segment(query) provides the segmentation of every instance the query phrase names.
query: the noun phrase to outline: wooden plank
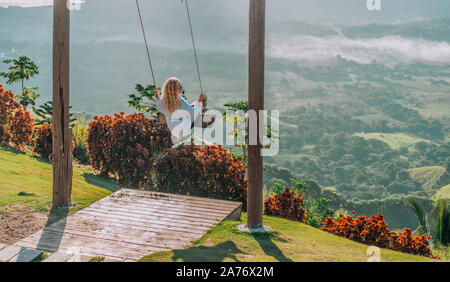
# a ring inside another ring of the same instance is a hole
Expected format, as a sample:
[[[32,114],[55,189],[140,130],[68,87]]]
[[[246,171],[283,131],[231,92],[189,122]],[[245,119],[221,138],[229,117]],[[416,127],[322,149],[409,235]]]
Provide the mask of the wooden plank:
[[[265,132],[264,124],[261,123],[261,112],[264,108],[264,79],[265,57],[265,0],[250,0],[249,17],[249,58],[248,87],[249,117],[255,112],[256,117],[253,121],[250,117],[248,126],[249,130],[249,140],[247,165],[248,181],[248,195],[247,199],[248,219],[248,226],[257,227],[262,224],[263,202],[263,159],[261,153],[262,146],[261,139]]]
[[[170,240],[166,238],[156,238],[152,236],[149,236],[143,232],[141,233],[122,232],[122,234],[118,233],[108,233],[89,230],[84,230],[72,228],[67,228],[62,232],[58,229],[51,226],[46,228],[46,232],[58,232],[62,234],[67,234],[83,236],[93,238],[97,238],[125,243],[144,245],[152,247],[161,248],[168,248],[172,247],[177,248],[182,248],[192,240],[183,240],[179,239],[175,240]]]
[[[71,254],[64,253],[60,252],[56,252],[56,253],[51,254],[47,259],[42,262],[65,262],[70,259],[73,255]]]
[[[41,250],[53,252],[63,252],[67,253],[97,256],[122,257],[125,258],[134,258],[138,259],[143,256],[142,253],[152,253],[158,251],[168,250],[167,249],[150,247],[136,244],[124,243],[96,238],[94,241],[93,238],[66,234],[61,240],[58,238],[51,239],[50,237],[45,241],[38,244],[37,245],[35,240],[24,239],[17,243],[26,248],[35,249],[39,248]],[[47,235],[50,236],[50,232],[47,232]],[[56,237],[60,234],[54,234]]]
[[[153,224],[151,225],[139,222],[127,222],[127,221],[123,219],[109,218],[101,218],[102,222],[106,222],[116,224],[125,224],[125,229],[127,225],[131,227],[129,228],[147,228],[150,230],[159,231],[157,230],[167,231],[171,231],[179,233],[198,235],[204,234],[204,231],[202,230],[183,229],[182,227],[176,226],[172,226]],[[87,218],[92,219],[92,215],[81,215],[81,214],[77,216],[80,218]]]
[[[89,257],[98,256],[108,258],[114,261],[134,261],[148,254],[158,251],[184,248],[205,234],[207,230],[232,214],[242,204],[238,203],[222,201],[217,207],[211,207],[209,199],[203,203],[197,199],[190,201],[188,196],[178,197],[174,200],[166,197],[158,198],[151,196],[144,196],[150,192],[141,191],[137,193],[128,192],[119,197],[120,201],[112,199],[117,193],[109,196],[74,214],[53,224],[38,232],[20,241],[16,245],[21,247],[71,255],[79,255]]]
[[[162,240],[166,239],[169,240],[191,240],[194,238],[198,238],[198,234],[180,234],[180,232],[163,230],[165,229],[157,230],[149,229],[148,226],[144,228],[137,228],[134,226],[123,224],[108,223],[102,224],[100,228],[93,229],[84,225],[71,222],[72,223],[67,224],[64,226],[52,225],[51,227],[55,226],[58,230],[71,229],[89,231],[100,232],[114,234],[126,234],[132,236],[138,234],[140,236],[144,236],[161,239]],[[123,230],[126,229],[126,231]]]
[[[134,222],[139,222],[149,224],[150,228],[153,224],[158,225],[165,225],[171,227],[176,227],[183,226],[181,231],[186,229],[191,230],[203,230],[208,229],[212,226],[210,225],[196,224],[196,221],[182,220],[169,220],[162,218],[158,220],[158,216],[144,218],[142,217],[133,216],[132,214],[123,214],[112,212],[107,213],[109,214],[102,214],[101,210],[100,212],[95,211],[81,211],[82,214],[87,215],[95,215],[101,218],[113,218],[117,219],[130,220]]]
[[[87,212],[91,211],[96,212],[103,212],[109,214],[122,214],[126,215],[130,214],[137,217],[142,218],[163,218],[174,222],[189,221],[208,226],[219,223],[223,217],[216,217],[208,219],[203,218],[195,216],[191,214],[183,212],[172,212],[169,210],[164,210],[158,211],[158,209],[149,209],[146,211],[144,211],[130,207],[126,208],[122,207],[116,207],[108,205],[104,205],[101,207],[95,208],[91,208],[84,210]]]
[[[162,195],[166,197],[160,197],[161,200],[167,199],[174,200],[184,201],[192,203],[199,203],[203,205],[208,205],[216,204],[216,206],[220,206],[227,207],[236,205],[237,202],[210,198],[203,197],[182,195],[166,193],[157,192],[149,191],[144,191],[129,189],[124,188],[115,193],[112,198],[119,197],[123,195],[138,197],[147,198],[155,198],[155,196]]]
[[[3,261],[8,261],[14,257],[18,254],[24,249],[18,246],[10,245],[1,250],[0,253],[0,260]]]
[[[128,223],[122,223],[114,221],[109,221],[103,220],[95,223],[97,227],[90,227],[90,224],[86,224],[86,220],[80,216],[76,220],[72,220],[65,224],[53,224],[56,226],[60,227],[62,231],[66,227],[80,228],[83,227],[90,230],[95,230],[99,229],[106,230],[112,232],[121,232],[125,229],[129,230],[129,232],[137,232],[146,231],[150,234],[154,234],[162,237],[171,239],[186,238],[192,239],[193,238],[198,238],[199,234],[203,234],[203,231],[189,232],[190,231],[183,232],[162,227],[153,226],[152,225],[150,229],[148,225],[136,225]]]
[[[122,204],[135,205],[145,207],[157,206],[158,207],[176,207],[186,209],[186,211],[191,211],[196,213],[199,212],[209,213],[213,211],[218,214],[227,214],[231,210],[239,206],[239,204],[231,205],[224,207],[219,207],[209,206],[205,204],[202,205],[193,203],[176,201],[162,200],[146,200],[141,197],[137,198],[125,198],[115,199],[110,201],[106,201],[100,204],[108,203],[115,204]]]
[[[211,220],[216,221],[221,219],[225,216],[229,215],[230,212],[228,211],[225,213],[217,213],[213,210],[202,212],[194,212],[179,206],[156,206],[151,207],[140,205],[137,203],[134,205],[128,204],[124,205],[120,205],[119,208],[123,210],[128,210],[132,209],[136,211],[136,212],[149,214],[150,213],[156,213],[164,215],[187,216],[194,219],[210,221]],[[106,202],[101,206],[104,207],[113,208],[117,208],[117,204],[113,203]]]

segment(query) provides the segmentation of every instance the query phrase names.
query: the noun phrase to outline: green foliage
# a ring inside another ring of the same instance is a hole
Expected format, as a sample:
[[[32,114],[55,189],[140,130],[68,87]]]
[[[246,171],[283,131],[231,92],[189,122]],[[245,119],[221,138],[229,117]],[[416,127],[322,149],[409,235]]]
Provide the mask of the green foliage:
[[[324,224],[324,220],[328,217],[333,217],[335,214],[335,212],[329,205],[330,200],[329,200],[325,198],[320,198],[313,201],[314,202],[307,201],[306,203],[307,215],[306,219],[306,223],[312,226],[317,228],[321,228]]]
[[[439,199],[441,200],[438,200],[437,205],[439,209],[438,214],[438,216],[436,220],[436,234],[435,236],[437,240],[438,241],[445,246],[448,246],[450,242],[450,207],[448,200],[443,199]]]
[[[81,163],[86,165],[89,164],[89,153],[87,148],[86,141],[88,137],[88,124],[77,120],[74,124],[72,128],[72,136],[74,145],[73,152],[73,157]]]
[[[35,124],[37,125],[41,125],[45,123],[52,124],[53,122],[52,113],[53,115],[53,101],[48,101],[38,107],[39,108],[35,110],[35,114],[39,117],[36,120]],[[72,127],[73,125],[76,120],[73,116],[73,113],[69,113],[69,122]],[[69,109],[73,108],[70,105]]]
[[[144,114],[149,113],[152,118],[159,118],[159,113],[156,108],[157,99],[155,92],[155,85],[150,85],[144,86],[140,84],[136,84],[135,89],[137,92],[137,94],[128,94],[128,105],[131,107],[136,109],[139,114]]]
[[[280,183],[274,182],[276,183],[272,183],[271,188],[271,192],[275,194],[281,194],[286,188],[286,186]]]
[[[30,87],[32,88],[25,87],[24,90],[24,92],[16,96],[20,104],[23,106],[23,107],[25,111],[30,104],[33,108],[34,109],[35,104],[36,106],[36,101],[39,96],[40,98],[40,94],[37,93],[38,87]]]
[[[39,74],[39,69],[35,63],[28,57],[24,56],[21,56],[17,59],[6,59],[2,62],[9,65],[8,71],[0,73],[0,76],[7,78],[7,83],[12,84],[19,80],[27,80]]]
[[[246,115],[248,111],[248,101],[242,101],[235,103],[229,103],[223,104],[227,111],[223,114],[226,121],[233,123],[233,128],[230,132],[226,132],[229,136],[235,139],[237,138],[239,145],[242,149],[244,157],[243,159],[245,163],[247,162],[248,142],[248,124]],[[266,147],[270,147],[273,142],[277,142],[280,138],[277,132],[273,131],[271,125],[267,125],[266,132],[266,137],[270,139],[271,144],[262,144]],[[243,122],[246,125],[240,126],[238,125]]]
[[[240,110],[246,113],[247,111],[248,113],[248,101],[239,101],[241,102],[233,103],[227,103],[223,105],[228,109],[239,110]]]

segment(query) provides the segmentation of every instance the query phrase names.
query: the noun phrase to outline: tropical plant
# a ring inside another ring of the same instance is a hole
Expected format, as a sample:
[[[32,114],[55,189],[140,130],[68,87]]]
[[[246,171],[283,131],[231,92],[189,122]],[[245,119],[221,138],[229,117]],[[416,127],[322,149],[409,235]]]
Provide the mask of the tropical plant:
[[[8,71],[4,72],[0,72],[0,76],[5,77],[8,84],[12,84],[18,81],[21,81],[21,95],[26,95],[25,90],[24,81],[29,79],[39,74],[39,68],[29,57],[25,56],[21,56],[17,59],[6,59],[2,62],[9,65]],[[27,105],[29,105],[27,99],[22,100],[26,104],[22,104],[26,110]],[[31,92],[29,97],[32,98]]]
[[[10,90],[5,91],[2,84],[0,84],[0,143],[8,143],[10,139],[10,135],[9,128],[10,122],[15,112],[22,107],[20,105],[15,99],[14,93]]]
[[[39,118],[35,121],[36,125],[41,125],[45,123],[53,124],[53,116],[52,118],[53,113],[53,101],[48,101],[38,107],[35,111],[35,113],[38,117]],[[69,122],[73,127],[73,123],[77,120],[73,117],[73,113],[69,113]],[[70,105],[69,109],[73,108]]]
[[[36,133],[34,151],[41,157],[46,159],[50,157],[52,153],[52,124],[47,123],[43,123],[42,125],[37,128]]]
[[[331,217],[334,216],[335,212],[329,205],[330,200],[322,197],[318,199],[317,199],[312,202],[307,201],[305,200],[306,204],[306,208],[307,212],[306,221],[307,224],[317,228],[321,228],[323,225],[324,221],[327,217]]]
[[[426,213],[424,209],[419,203],[418,201],[411,197],[406,197],[405,200],[405,204],[411,208],[411,209],[417,217],[419,223],[415,233],[422,235],[429,234],[427,226]]]
[[[368,218],[364,216],[358,216],[356,219],[351,216],[346,217],[341,214],[335,219],[331,217],[326,218],[322,227],[322,230],[358,242],[383,248],[393,249],[394,250],[428,257],[437,258],[433,256],[432,251],[428,246],[431,236],[422,235],[418,236],[414,236],[409,228],[404,228],[402,232],[398,234],[389,230],[382,214],[378,214],[377,216],[374,215]]]
[[[305,210],[304,205],[303,194],[298,194],[294,191],[288,188],[287,187],[284,191],[279,194],[267,198],[264,203],[264,213],[267,215],[280,217],[301,222],[305,222],[307,213],[306,208]]]
[[[248,117],[246,117],[248,112],[248,101],[241,101],[236,103],[228,103],[224,104],[226,111],[223,115],[223,119],[233,124],[233,128],[230,132],[226,132],[230,137],[237,140],[237,146],[241,147],[244,156],[243,160],[245,164],[247,163],[248,141]],[[278,133],[273,130],[272,129],[271,125],[266,125],[266,137],[269,138],[271,143],[276,142],[279,138]],[[270,148],[272,144],[264,144],[265,147]],[[239,126],[244,122],[245,126]]]
[[[439,199],[437,203],[438,209],[439,207],[436,223],[436,234],[435,236],[438,242],[445,246],[448,246],[450,242],[450,210],[448,200],[444,199]]]
[[[34,87],[28,88],[30,87],[25,87],[24,92],[18,95],[17,96],[17,100],[18,98],[20,104],[23,106],[24,110],[27,110],[27,108],[30,104],[31,105],[33,110],[35,110],[34,107],[35,107],[37,98],[41,95],[37,93],[38,87]]]
[[[128,102],[129,106],[136,109],[139,114],[144,114],[149,113],[152,118],[159,118],[159,113],[156,108],[156,104],[157,100],[155,92],[155,85],[150,85],[144,86],[140,84],[136,84],[135,89],[138,94],[128,94]]]
[[[19,108],[14,114],[10,122],[10,130],[11,140],[19,149],[25,145],[30,143],[33,135],[34,127],[33,120],[29,111],[25,111]]]
[[[88,124],[83,122],[79,120],[77,120],[74,124],[72,128],[72,137],[74,145],[73,153],[73,157],[78,160],[81,164],[89,164],[89,153],[87,148],[86,141],[88,137],[89,132],[88,129]]]

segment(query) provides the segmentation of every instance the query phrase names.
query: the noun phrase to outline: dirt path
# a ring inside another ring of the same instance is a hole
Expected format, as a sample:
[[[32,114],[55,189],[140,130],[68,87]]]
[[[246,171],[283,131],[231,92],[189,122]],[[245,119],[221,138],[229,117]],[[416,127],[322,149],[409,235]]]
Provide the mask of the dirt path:
[[[8,244],[12,244],[42,229],[47,225],[52,223],[58,220],[59,218],[53,215],[49,217],[49,213],[45,213],[37,212],[30,208],[23,210],[18,210],[11,208],[4,212],[0,212],[0,243]]]

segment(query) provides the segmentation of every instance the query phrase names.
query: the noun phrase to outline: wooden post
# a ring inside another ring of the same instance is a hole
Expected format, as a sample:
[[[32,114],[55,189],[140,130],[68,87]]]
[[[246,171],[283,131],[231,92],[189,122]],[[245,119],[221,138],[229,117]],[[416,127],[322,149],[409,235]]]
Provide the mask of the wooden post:
[[[249,111],[255,111],[257,115],[256,132],[264,132],[264,125],[260,124],[259,111],[264,109],[264,78],[265,56],[265,0],[250,0],[249,17],[249,83],[248,87],[249,91],[248,95]],[[263,201],[263,159],[261,155],[261,141],[258,135],[257,141],[257,145],[248,145],[248,197],[247,201],[248,219],[247,223],[248,227],[253,228],[262,227]],[[250,126],[255,126],[255,124],[249,124],[249,133],[250,131]]]
[[[55,0],[53,11],[53,81],[53,178],[53,207],[69,207],[71,201],[72,179],[72,134],[69,125],[69,54],[70,32],[70,12],[67,6],[67,0]]]

